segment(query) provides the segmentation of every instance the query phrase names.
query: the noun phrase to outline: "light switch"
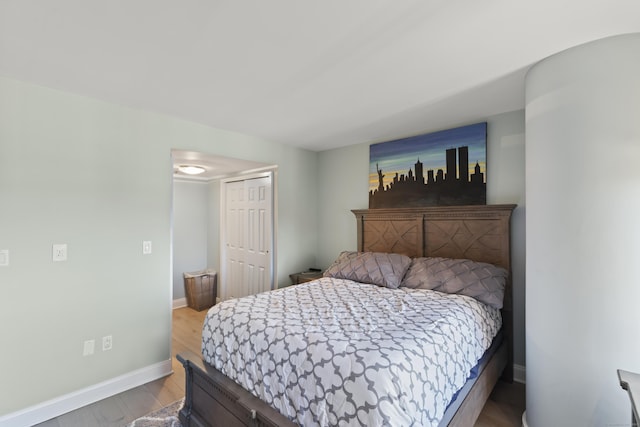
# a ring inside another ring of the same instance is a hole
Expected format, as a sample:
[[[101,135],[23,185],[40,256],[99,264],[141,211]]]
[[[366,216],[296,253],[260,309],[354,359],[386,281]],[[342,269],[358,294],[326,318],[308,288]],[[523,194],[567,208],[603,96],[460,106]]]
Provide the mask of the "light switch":
[[[0,250],[0,267],[3,266],[9,266],[9,250]]]
[[[84,341],[83,350],[83,356],[89,356],[93,354],[94,354],[95,346],[95,340],[91,339],[92,340],[88,340]]]
[[[151,254],[152,252],[152,242],[150,241],[143,241],[143,254]]]

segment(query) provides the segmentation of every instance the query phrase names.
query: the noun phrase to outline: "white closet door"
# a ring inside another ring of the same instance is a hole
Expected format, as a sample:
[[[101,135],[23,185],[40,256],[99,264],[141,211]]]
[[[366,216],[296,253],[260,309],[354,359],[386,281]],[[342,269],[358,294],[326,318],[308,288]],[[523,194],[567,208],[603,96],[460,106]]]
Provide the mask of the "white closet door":
[[[225,240],[223,254],[223,265],[226,267],[222,273],[222,299],[245,296],[265,291],[272,289],[273,206],[271,176],[224,183],[225,187],[225,211],[223,227],[225,231],[223,235]]]

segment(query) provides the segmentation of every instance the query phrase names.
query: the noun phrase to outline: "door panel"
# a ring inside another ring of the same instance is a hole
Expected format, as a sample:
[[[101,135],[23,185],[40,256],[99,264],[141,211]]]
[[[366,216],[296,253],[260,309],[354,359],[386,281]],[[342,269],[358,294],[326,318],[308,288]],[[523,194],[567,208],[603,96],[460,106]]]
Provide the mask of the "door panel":
[[[223,226],[226,232],[222,234],[226,240],[223,247],[223,255],[226,259],[222,264],[228,267],[223,272],[222,298],[227,299],[233,297],[240,297],[272,289],[273,206],[272,193],[272,181],[270,176],[223,183],[226,195],[225,220]]]

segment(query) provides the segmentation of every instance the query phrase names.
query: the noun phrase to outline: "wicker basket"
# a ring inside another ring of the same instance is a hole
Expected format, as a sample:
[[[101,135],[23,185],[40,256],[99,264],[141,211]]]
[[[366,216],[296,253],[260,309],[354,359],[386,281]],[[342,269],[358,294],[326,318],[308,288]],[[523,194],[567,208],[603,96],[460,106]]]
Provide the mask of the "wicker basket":
[[[201,311],[209,308],[215,304],[217,293],[217,274],[215,270],[208,269],[189,273],[184,273],[184,282],[187,305],[194,310]]]

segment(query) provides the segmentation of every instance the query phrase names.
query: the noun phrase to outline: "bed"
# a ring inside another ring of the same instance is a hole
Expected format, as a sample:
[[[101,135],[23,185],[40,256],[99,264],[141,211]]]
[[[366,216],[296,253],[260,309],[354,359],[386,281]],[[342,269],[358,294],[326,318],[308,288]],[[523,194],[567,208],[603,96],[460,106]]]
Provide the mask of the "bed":
[[[400,273],[407,278],[415,259],[432,259],[467,260],[494,265],[506,273],[506,285],[499,314],[501,327],[494,340],[486,342],[474,375],[456,380],[454,401],[445,396],[446,412],[435,397],[416,408],[423,413],[437,414],[438,420],[405,419],[397,424],[465,426],[472,426],[500,375],[507,381],[512,381],[512,327],[510,277],[510,218],[514,205],[482,205],[473,206],[354,210],[357,224],[357,254],[386,254],[394,260],[404,257],[412,260],[409,268]],[[203,328],[203,354],[179,354],[178,358],[184,366],[186,375],[186,390],[185,403],[179,414],[183,426],[288,426],[307,424],[306,420],[316,418],[323,425],[396,424],[383,415],[398,406],[411,406],[425,391],[409,392],[411,380],[406,380],[429,370],[412,363],[417,371],[402,381],[395,380],[395,389],[402,397],[402,405],[385,396],[382,401],[387,404],[382,416],[372,421],[350,411],[342,418],[322,408],[312,415],[308,414],[310,406],[317,410],[318,405],[345,407],[344,392],[325,393],[330,388],[323,384],[319,395],[328,395],[323,401],[313,394],[313,385],[329,375],[317,367],[318,374],[315,378],[288,373],[285,377],[294,379],[284,386],[267,377],[256,381],[249,366],[244,373],[242,367],[248,356],[240,357],[243,351],[228,352],[232,361],[215,362],[221,347],[204,344],[220,331],[229,329],[229,324],[217,319],[217,324]],[[338,274],[287,289],[273,291],[256,299],[246,300],[244,310],[249,312],[272,299],[280,306],[289,305],[278,315],[271,305],[271,313],[263,322],[283,322],[289,317],[295,317],[291,299],[306,299],[312,302],[322,292],[335,296],[327,300],[341,301],[347,299],[339,293],[347,291],[355,295],[378,293],[379,301],[366,307],[398,304],[409,307],[414,301],[428,299],[437,292],[401,288],[363,284]],[[387,332],[378,325],[395,315],[393,311],[372,322],[366,322],[374,317],[358,315],[359,309],[350,305],[348,311],[359,316],[360,322],[348,321],[349,328],[354,329],[354,325],[367,332],[356,336]],[[301,383],[302,396],[308,397],[306,414],[297,415],[296,411],[274,398],[295,387]],[[268,398],[259,399],[238,384],[246,385],[247,377],[250,384],[269,389]],[[363,388],[357,388],[357,381],[352,381],[346,394],[359,395]],[[300,308],[300,319],[307,318],[314,305]],[[242,312],[242,301],[222,307]],[[465,296],[447,295],[445,299],[475,300]],[[416,325],[402,324],[406,330],[420,329],[420,319]],[[248,346],[258,348],[271,346],[257,341]],[[379,365],[380,359],[366,361],[365,366]],[[370,374],[367,380],[394,383],[393,379],[371,379]],[[425,316],[423,328],[436,323]],[[307,325],[297,325],[313,335],[315,331]],[[356,406],[369,406],[366,395],[365,402],[351,403]],[[339,371],[344,364],[330,365]],[[447,358],[437,362],[447,366]],[[399,349],[405,348],[405,343],[397,343]],[[321,321],[322,328],[333,328]],[[236,342],[230,348],[241,348]],[[319,312],[323,303],[316,303]],[[256,334],[248,333],[246,340]],[[333,337],[331,343],[341,342]],[[334,354],[325,356],[328,361]],[[347,346],[357,345],[348,341]],[[331,266],[327,272],[336,270]]]

